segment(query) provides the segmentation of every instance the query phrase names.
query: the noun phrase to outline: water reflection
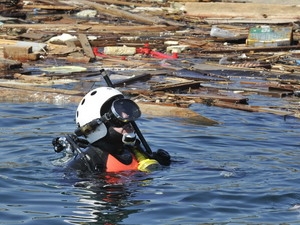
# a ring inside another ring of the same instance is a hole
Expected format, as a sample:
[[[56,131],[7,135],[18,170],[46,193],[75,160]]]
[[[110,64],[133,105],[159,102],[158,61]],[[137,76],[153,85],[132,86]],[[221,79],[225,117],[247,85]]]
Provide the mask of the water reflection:
[[[121,173],[111,173],[101,174],[75,182],[74,186],[78,192],[75,192],[79,199],[78,200],[79,205],[73,211],[74,215],[64,220],[72,224],[84,224],[84,222],[90,224],[118,224],[128,217],[132,214],[136,213],[140,210],[134,209],[130,209],[130,206],[146,204],[144,200],[133,200],[132,198],[137,187],[146,183],[151,182],[151,179],[147,178],[143,173],[134,171],[130,172],[126,171]],[[136,184],[136,187],[132,186]]]

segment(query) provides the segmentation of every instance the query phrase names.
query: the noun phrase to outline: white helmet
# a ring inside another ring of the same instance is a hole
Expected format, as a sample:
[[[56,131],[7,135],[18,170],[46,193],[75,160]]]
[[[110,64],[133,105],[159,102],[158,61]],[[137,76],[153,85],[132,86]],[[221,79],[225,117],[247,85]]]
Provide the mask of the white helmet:
[[[93,90],[86,94],[79,104],[76,113],[76,122],[79,127],[83,126],[88,123],[95,119],[99,118],[105,114],[111,105],[112,101],[118,98],[124,98],[123,94],[119,91],[113,88],[109,87],[100,87]],[[87,140],[92,143],[104,137],[107,133],[107,129],[104,123],[101,123],[94,131],[87,135]]]

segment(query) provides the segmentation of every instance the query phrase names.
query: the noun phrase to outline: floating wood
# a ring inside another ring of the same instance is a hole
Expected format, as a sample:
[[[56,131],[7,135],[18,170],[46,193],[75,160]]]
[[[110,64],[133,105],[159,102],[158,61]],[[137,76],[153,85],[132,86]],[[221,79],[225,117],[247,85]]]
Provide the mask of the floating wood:
[[[250,53],[259,52],[274,52],[285,51],[294,50],[298,50],[300,49],[300,45],[291,45],[289,46],[285,46],[267,47],[246,47],[242,48],[226,49],[206,49],[201,51],[201,53],[211,54],[226,53],[233,53],[240,52],[247,53],[252,52]]]
[[[116,33],[114,34],[121,33],[140,34],[140,32],[160,32],[173,31],[177,29],[177,26],[155,25],[143,25],[139,24],[134,26],[126,25],[114,26],[116,25],[98,24],[92,24],[94,25],[86,24],[75,24],[70,22],[68,23],[59,23],[47,24],[45,27],[45,24],[40,24],[24,23],[20,24],[12,23],[6,23],[1,26],[5,29],[14,28],[23,28],[28,29],[45,31],[60,32],[71,30],[74,30],[80,32],[87,30],[91,32],[102,32],[106,33],[111,32]]]
[[[130,13],[123,10],[118,9],[107,6],[93,2],[88,1],[84,0],[79,0],[77,1],[86,5],[94,7],[97,11],[111,15],[117,16],[118,17],[136,21],[145,24],[151,24],[149,25],[155,24],[155,20],[152,19],[154,18],[148,18],[143,16]]]
[[[239,97],[229,96],[218,94],[208,94],[210,93],[203,94],[199,93],[196,93],[192,94],[167,94],[167,96],[174,97],[174,98],[189,101],[191,100],[197,103],[211,104],[209,103],[216,100],[220,100],[224,102],[230,102],[236,104],[248,104],[248,98],[243,97]]]
[[[135,76],[130,77],[130,78],[115,82],[114,81],[114,86],[117,87],[125,86],[133,83],[138,81],[142,81],[149,80],[151,78],[151,74],[147,73],[146,73],[144,74],[143,74]]]
[[[78,34],[78,38],[80,42],[85,54],[92,59],[96,58],[95,57],[94,53],[88,40],[85,34],[80,34],[82,33]]]
[[[174,83],[164,84],[158,84],[151,86],[151,90],[154,91],[165,91],[178,90],[178,89],[182,90],[186,90],[191,88],[192,90],[193,88],[195,89],[200,87],[201,82],[197,81],[189,81],[187,82]]]
[[[169,106],[157,104],[149,103],[137,102],[143,113],[153,116],[167,117],[171,117],[184,118],[191,122],[198,124],[207,125],[214,125],[219,123],[216,121],[203,116],[187,108],[181,108],[173,106]]]
[[[140,74],[114,83],[123,88],[122,92],[138,102],[143,112],[147,114],[191,118],[195,116],[188,107],[193,103],[197,103],[254,112],[268,112],[284,116],[289,109],[292,116],[298,116],[298,103],[281,108],[277,108],[249,105],[248,96],[255,94],[280,98],[285,97],[284,101],[299,100],[299,80],[300,37],[297,26],[299,19],[298,7],[244,3],[223,3],[207,0],[190,3],[197,0],[186,0],[180,4],[192,6],[185,12],[175,4],[165,2],[132,2],[116,0],[99,0],[91,1],[83,0],[60,3],[56,0],[40,1],[34,0],[22,8],[12,4],[13,9],[22,14],[30,12],[29,20],[4,17],[0,17],[2,34],[0,41],[0,49],[4,49],[8,46],[15,46],[24,39],[36,40],[30,43],[34,52],[42,54],[42,59],[34,63],[27,61],[17,63],[4,58],[4,52],[0,51],[1,78],[8,79],[1,89],[1,98],[9,100],[40,101],[65,104],[66,103],[77,104],[84,93],[79,91],[58,90],[54,88],[39,88],[43,85],[54,85],[58,80],[72,78],[72,87],[81,91],[87,83],[90,89],[99,79],[93,71],[100,67],[119,73],[124,70],[134,71],[126,74]],[[279,22],[284,27],[289,26],[293,31],[290,45],[274,47],[250,47],[245,45],[245,37],[253,23],[269,23]],[[178,59],[153,58],[148,54],[132,54],[126,57],[114,56],[94,56],[90,46],[98,48],[100,52],[108,46],[141,48],[147,43],[156,51],[163,53],[178,50]],[[51,37],[63,33],[78,35],[78,41],[56,45],[43,43]],[[67,69],[67,73],[46,71],[42,68],[60,67],[65,64],[84,64],[85,72],[72,72]],[[97,18],[81,18],[70,15],[79,10],[78,3],[84,4],[84,8],[95,8],[99,13]],[[218,27],[232,32],[237,35],[229,38],[211,37],[212,24],[218,23]],[[258,79],[264,81],[271,79],[279,82],[264,86],[245,87],[239,83],[239,79],[252,81]],[[30,47],[22,45],[5,53],[6,57],[31,54]],[[133,12],[136,6],[151,6],[141,13]],[[227,56],[231,65],[220,65],[220,60]],[[6,6],[17,1],[1,0],[0,7]],[[236,66],[244,66],[249,62],[257,68],[236,68]],[[16,67],[24,67],[19,71],[5,71]],[[201,16],[190,16],[190,9]],[[38,15],[32,13],[33,8],[39,8]],[[43,76],[25,76],[24,74],[38,74]],[[60,14],[64,10],[68,10],[68,14]],[[94,36],[93,40],[88,40],[87,36]],[[238,21],[238,25],[228,25]],[[291,13],[295,9],[298,15]],[[196,116],[200,122],[204,119]],[[147,10],[157,7],[154,11]]]
[[[69,11],[78,9],[78,7],[65,5],[55,5],[32,4],[27,4],[22,7],[25,9],[35,9],[52,10],[60,10]],[[55,3],[57,4],[57,2]]]
[[[32,46],[5,46],[4,49],[4,57],[10,59],[23,61],[30,60],[38,60],[40,55],[39,53],[32,53]]]
[[[22,63],[18,61],[14,60],[7,59],[1,58],[0,59],[0,70],[8,70],[20,68],[22,67]]]
[[[133,20],[137,22],[139,22],[143,24],[150,24],[148,25],[157,24],[167,24],[173,26],[185,26],[185,24],[170,20],[163,19],[158,17],[148,16],[150,15],[143,15],[135,14],[119,9],[107,6],[104,6],[101,4],[96,3],[84,0],[76,0],[79,2],[93,7],[100,12],[115,16],[124,19]]]
[[[42,102],[54,104],[78,104],[81,100],[84,95],[82,92],[68,90],[45,88],[35,87],[26,85],[0,84],[0,90],[2,94],[0,96],[0,101],[5,102]],[[174,117],[188,119],[194,123],[200,124],[211,125],[217,124],[218,122],[202,116],[195,112],[191,110],[186,108],[182,108],[171,106],[162,106],[154,104],[154,105],[141,102],[137,102],[143,114],[150,116],[155,116]]]
[[[228,108],[240,110],[251,112],[259,112],[270,113],[282,116],[295,115],[295,113],[290,111],[273,109],[269,107],[265,106],[255,106],[247,105],[237,104],[226,102],[221,101],[217,101],[212,103],[212,105],[225,108]]]

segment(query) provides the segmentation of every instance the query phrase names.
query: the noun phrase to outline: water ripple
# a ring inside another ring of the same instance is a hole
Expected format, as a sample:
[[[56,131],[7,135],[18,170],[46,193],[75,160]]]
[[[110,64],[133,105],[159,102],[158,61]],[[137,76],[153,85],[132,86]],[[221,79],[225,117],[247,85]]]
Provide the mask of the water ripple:
[[[52,138],[74,130],[74,114],[76,106],[65,106],[42,104],[13,104],[3,103],[0,109],[0,148],[2,155],[0,162],[0,199],[0,224],[38,224],[152,224],[300,224],[300,193],[298,188],[300,180],[300,164],[298,155],[300,130],[299,120],[269,114],[241,112],[228,109],[220,109],[216,107],[194,106],[198,112],[220,122],[218,125],[208,126],[189,124],[185,121],[169,118],[152,118],[142,117],[137,123],[153,149],[164,148],[172,154],[173,164],[167,169],[149,174],[138,173],[128,174],[115,174],[84,178],[65,174],[53,165],[52,161],[61,157],[52,150],[51,142]]]

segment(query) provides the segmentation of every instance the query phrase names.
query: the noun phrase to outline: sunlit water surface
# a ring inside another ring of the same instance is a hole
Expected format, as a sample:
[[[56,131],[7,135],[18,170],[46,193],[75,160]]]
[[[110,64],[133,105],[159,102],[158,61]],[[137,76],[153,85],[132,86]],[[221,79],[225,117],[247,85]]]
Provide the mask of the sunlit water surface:
[[[21,104],[1,103],[0,114],[0,147],[1,151],[0,166],[0,224],[35,224],[39,225],[48,224],[54,225],[61,224],[246,224],[271,223],[300,224],[300,160],[299,151],[300,121],[294,118],[262,113],[253,113],[200,105],[195,105],[191,107],[203,115],[221,122],[218,126],[207,126],[192,124],[180,119],[168,118],[154,118],[143,116],[137,123],[153,149],[163,148],[170,152],[174,161],[170,168],[148,174],[138,173],[108,174],[90,178],[81,178],[74,176],[67,176],[52,162],[62,156],[53,151],[51,143],[53,137],[74,131],[75,125],[74,121],[75,105]]]

